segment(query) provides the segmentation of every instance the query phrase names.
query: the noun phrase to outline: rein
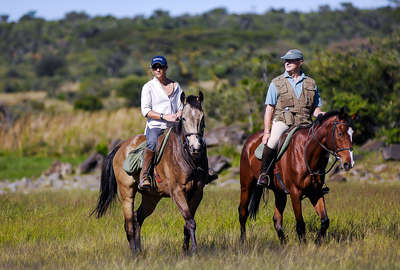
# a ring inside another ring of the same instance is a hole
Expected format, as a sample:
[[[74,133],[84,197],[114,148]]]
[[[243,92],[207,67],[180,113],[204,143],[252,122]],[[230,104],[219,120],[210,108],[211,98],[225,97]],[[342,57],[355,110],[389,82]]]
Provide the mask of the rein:
[[[333,150],[329,149],[324,145],[322,144],[316,135],[315,130],[315,123],[317,122],[314,122],[309,130],[307,137],[308,139],[310,135],[310,132],[312,132],[312,139],[317,141],[320,146],[331,155],[335,157],[335,161],[334,162],[328,170],[323,170],[325,171],[321,173],[317,171],[314,171],[311,169],[306,156],[307,150],[307,146],[305,146],[304,154],[304,158],[307,169],[310,175],[325,175],[330,172],[336,163],[340,158],[338,154],[339,152],[348,150],[351,151],[354,149],[352,147],[342,148],[335,150],[335,134],[336,126],[342,124],[348,125],[347,123],[339,122],[335,120],[333,124],[332,131],[332,140]]]

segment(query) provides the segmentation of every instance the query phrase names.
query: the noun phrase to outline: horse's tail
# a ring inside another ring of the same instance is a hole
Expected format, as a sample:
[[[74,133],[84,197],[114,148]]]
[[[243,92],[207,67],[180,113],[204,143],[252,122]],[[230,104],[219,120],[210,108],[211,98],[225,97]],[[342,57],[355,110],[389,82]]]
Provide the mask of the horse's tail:
[[[249,205],[249,214],[251,219],[256,220],[257,212],[258,212],[261,199],[263,192],[263,187],[261,187],[255,184],[252,189],[251,192],[250,200]]]
[[[109,153],[104,162],[102,168],[101,176],[100,193],[97,206],[91,213],[90,215],[96,213],[97,219],[103,216],[107,210],[109,206],[113,201],[117,193],[117,184],[114,172],[113,165],[113,160],[116,153],[122,145],[118,145]]]

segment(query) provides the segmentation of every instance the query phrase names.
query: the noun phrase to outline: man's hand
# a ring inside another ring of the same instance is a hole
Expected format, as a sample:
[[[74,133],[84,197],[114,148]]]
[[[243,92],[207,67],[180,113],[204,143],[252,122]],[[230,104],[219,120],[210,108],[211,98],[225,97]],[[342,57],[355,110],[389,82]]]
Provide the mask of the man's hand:
[[[266,145],[271,135],[271,134],[269,131],[267,134],[265,131],[262,139],[262,143],[265,145]]]
[[[314,111],[313,115],[315,116],[313,117],[318,117],[319,113],[320,114],[324,115],[326,113],[322,111],[320,107],[317,107]]]

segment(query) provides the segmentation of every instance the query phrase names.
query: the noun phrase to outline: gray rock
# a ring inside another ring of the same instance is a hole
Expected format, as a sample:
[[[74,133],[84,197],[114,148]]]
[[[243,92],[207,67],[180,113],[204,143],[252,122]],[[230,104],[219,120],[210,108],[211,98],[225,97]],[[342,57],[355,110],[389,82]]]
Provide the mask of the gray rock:
[[[210,156],[208,159],[208,161],[209,167],[213,169],[215,173],[219,173],[223,170],[231,166],[228,159],[227,158],[220,155],[215,155],[217,156]]]
[[[51,179],[50,180],[50,185],[51,187],[56,189],[60,189],[64,186],[64,182],[59,179],[55,178]]]
[[[96,152],[95,152],[91,154],[89,158],[82,163],[79,168],[80,173],[83,174],[88,173],[98,168],[101,168],[104,158],[100,153]]]
[[[10,183],[7,187],[7,189],[11,192],[16,192],[17,190],[17,183],[13,182],[15,183]]]
[[[51,181],[63,179],[61,173],[57,172],[55,173],[54,173],[48,176],[48,179],[51,183]]]
[[[384,147],[384,143],[381,141],[373,139],[371,139],[369,140],[359,148],[362,151],[366,151],[375,152],[380,150]]]
[[[206,142],[208,147],[210,147],[223,144],[238,145],[242,144],[246,138],[246,134],[245,133],[238,125],[227,126],[217,128],[212,130],[208,131],[205,136]]]
[[[382,164],[375,166],[374,171],[375,173],[379,173],[386,169],[388,165],[386,164]]]
[[[334,175],[329,177],[329,181],[332,182],[346,182],[348,181],[347,178],[340,174],[336,174]]]
[[[400,160],[400,144],[392,144],[388,146],[384,148],[383,147],[382,153],[384,161],[385,160]]]

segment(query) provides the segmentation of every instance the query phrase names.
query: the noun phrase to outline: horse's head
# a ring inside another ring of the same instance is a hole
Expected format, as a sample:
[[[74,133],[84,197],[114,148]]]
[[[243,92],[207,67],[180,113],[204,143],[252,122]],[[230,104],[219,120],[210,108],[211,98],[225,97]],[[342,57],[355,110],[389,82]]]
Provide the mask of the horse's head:
[[[202,109],[203,95],[200,90],[199,96],[195,96],[191,95],[186,98],[184,93],[181,94],[181,100],[184,105],[182,115],[182,123],[185,140],[187,144],[190,155],[195,156],[199,156],[201,153],[203,145],[203,136],[205,124],[204,123],[204,113]]]
[[[341,166],[347,171],[351,169],[354,165],[353,153],[352,142],[352,136],[354,131],[352,121],[356,117],[357,113],[351,116],[349,116],[345,111],[343,107],[334,119],[332,123],[332,131],[330,135],[332,139],[327,141],[329,148],[333,151],[335,155],[341,162]]]

